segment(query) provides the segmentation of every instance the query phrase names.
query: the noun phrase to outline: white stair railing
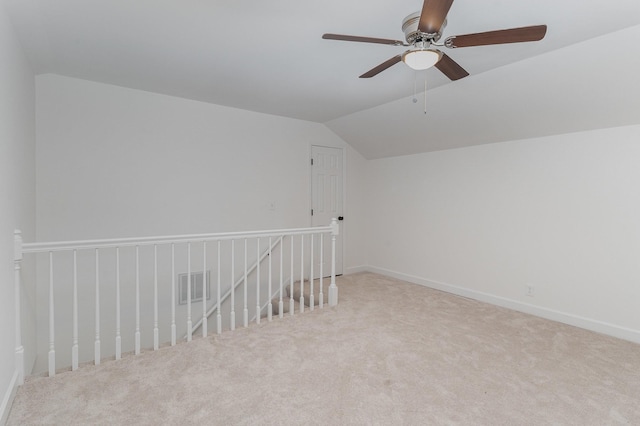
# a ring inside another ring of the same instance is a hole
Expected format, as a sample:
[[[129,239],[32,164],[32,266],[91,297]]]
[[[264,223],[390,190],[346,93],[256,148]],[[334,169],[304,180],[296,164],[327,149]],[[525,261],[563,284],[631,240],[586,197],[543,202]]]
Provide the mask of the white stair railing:
[[[231,272],[232,276],[231,281],[234,284],[220,297],[220,303],[215,303],[207,310],[205,315],[194,324],[192,329],[192,333],[197,331],[204,323],[206,328],[207,319],[217,312],[219,307],[229,299],[231,308],[230,315],[230,330],[235,330],[235,293],[237,289],[244,281],[244,276],[235,281],[235,240],[230,241],[232,245],[231,254],[232,252],[231,263]],[[274,243],[270,243],[268,249],[264,251],[257,261],[252,264],[249,268],[245,267],[244,271],[248,275],[252,274],[258,267],[258,263],[261,263],[270,255],[272,250],[281,243],[284,237],[280,236]],[[247,320],[243,325],[247,328],[249,324]],[[206,331],[203,330],[203,334],[206,335]],[[187,335],[185,334],[184,338],[186,339]]]
[[[81,353],[87,353],[91,343],[82,338],[87,331],[78,329],[80,325],[93,328],[93,362],[98,365],[105,356],[102,338],[113,332],[115,359],[120,359],[126,347],[123,336],[126,332],[133,337],[132,350],[136,355],[141,352],[142,334],[152,336],[153,344],[149,348],[159,350],[162,330],[168,330],[170,336],[165,343],[176,344],[177,323],[176,304],[176,245],[185,245],[187,250],[186,319],[187,340],[191,340],[194,329],[201,325],[203,337],[207,335],[207,318],[216,312],[218,334],[222,332],[220,307],[223,300],[230,296],[232,304],[229,330],[235,329],[235,291],[242,285],[243,294],[242,307],[243,325],[248,326],[248,312],[249,276],[255,268],[256,323],[259,323],[263,304],[260,298],[261,286],[266,285],[267,306],[271,309],[271,297],[279,292],[278,314],[282,318],[284,277],[286,269],[290,271],[288,282],[294,283],[294,237],[300,236],[300,284],[304,284],[304,263],[311,264],[309,282],[313,286],[314,240],[320,240],[320,264],[322,269],[322,251],[324,236],[331,235],[331,284],[329,288],[329,306],[338,304],[338,291],[335,281],[335,242],[338,231],[337,222],[334,218],[329,226],[247,232],[225,233],[36,243],[23,243],[20,231],[14,233],[14,275],[16,314],[16,341],[15,358],[19,374],[18,380],[21,385],[24,379],[24,350],[21,333],[20,290],[22,286],[21,265],[25,255],[45,254],[46,258],[40,257],[36,261],[44,261],[48,267],[47,278],[49,335],[46,356],[49,376],[54,376],[57,368],[67,367],[56,363],[56,330],[71,330],[70,349],[72,371],[77,369]],[[201,247],[203,276],[201,289],[202,303],[202,316],[193,327],[192,321],[192,255],[192,246]],[[70,285],[71,323],[60,325],[55,321],[66,319],[68,315],[61,315],[56,308],[56,292],[59,282]],[[211,241],[217,243],[216,274],[216,298],[207,292],[208,245]],[[122,278],[123,252],[125,248],[134,249],[135,279],[128,287]],[[235,241],[243,241],[244,267],[241,279],[235,280]],[[147,278],[141,271],[143,265],[139,249],[150,246],[153,250],[152,271]],[[170,318],[160,322],[159,290],[170,292]],[[247,268],[247,241],[256,241],[256,262],[251,268]],[[230,274],[232,286],[223,299],[221,293],[221,273],[223,269]],[[135,286],[134,308],[123,305],[121,298],[123,291]],[[91,291],[94,299],[93,313],[87,317],[80,318],[79,304],[86,311],[87,294]],[[230,265],[221,264],[222,241],[231,241]],[[141,322],[141,304],[150,300],[152,320]],[[170,277],[161,279],[159,265],[163,262],[170,263]],[[104,309],[105,299],[102,295],[109,295],[114,286],[115,305]],[[130,330],[122,330],[123,314],[136,319]],[[92,258],[93,270],[88,275],[79,255]],[[142,283],[150,280],[153,295],[141,294]],[[165,246],[170,250],[170,258],[161,261],[158,248]],[[310,255],[305,262],[304,235],[310,236]],[[260,262],[268,256],[267,277],[261,277]],[[269,240],[266,256],[260,253],[260,239]],[[279,268],[273,267],[274,248],[279,245]],[[285,256],[284,238],[290,238],[290,256]],[[273,293],[273,275],[276,268],[278,275],[278,289]],[[213,308],[207,309],[207,297],[216,300]],[[106,324],[114,323],[114,329],[105,333]],[[115,319],[109,317],[104,312],[115,312]],[[113,265],[103,259],[113,257]],[[322,308],[322,293],[320,293],[320,308]],[[269,308],[268,321],[272,318]]]

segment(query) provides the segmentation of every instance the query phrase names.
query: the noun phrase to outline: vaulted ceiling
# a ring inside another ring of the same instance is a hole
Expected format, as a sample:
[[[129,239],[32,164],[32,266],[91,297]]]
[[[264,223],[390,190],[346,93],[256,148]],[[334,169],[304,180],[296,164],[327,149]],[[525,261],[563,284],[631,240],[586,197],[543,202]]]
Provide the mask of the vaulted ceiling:
[[[376,158],[640,122],[640,48],[640,2],[636,0],[541,0],[535,1],[455,0],[450,10],[444,36],[540,24],[549,25],[546,37],[540,42],[454,49],[446,52],[472,75],[452,83],[435,68],[416,73],[401,63],[370,79],[358,79],[363,72],[407,49],[403,47],[324,40],[320,37],[326,32],[403,40],[402,18],[422,8],[422,0],[325,0],[317,3],[295,0],[206,0],[5,0],[23,46],[36,74],[53,73],[325,124],[367,158]]]

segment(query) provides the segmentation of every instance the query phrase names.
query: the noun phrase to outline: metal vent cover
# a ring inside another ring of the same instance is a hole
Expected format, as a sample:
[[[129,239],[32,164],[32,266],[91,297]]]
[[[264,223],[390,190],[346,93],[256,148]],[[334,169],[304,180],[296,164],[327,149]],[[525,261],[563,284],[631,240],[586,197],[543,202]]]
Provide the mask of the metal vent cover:
[[[202,301],[203,293],[203,271],[198,272],[191,272],[191,302]],[[187,272],[182,274],[178,274],[178,304],[181,305],[187,304],[188,282],[188,276]],[[210,282],[210,270],[207,270],[206,275],[206,290],[207,300],[211,299]]]

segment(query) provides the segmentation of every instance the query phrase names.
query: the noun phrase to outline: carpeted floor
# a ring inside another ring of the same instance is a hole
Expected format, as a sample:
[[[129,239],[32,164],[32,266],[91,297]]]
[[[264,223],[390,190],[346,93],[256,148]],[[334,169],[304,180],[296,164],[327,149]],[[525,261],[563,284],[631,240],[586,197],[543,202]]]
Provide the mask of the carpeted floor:
[[[55,378],[31,378],[19,390],[7,423],[11,425],[52,424],[132,424],[274,425],[278,424],[479,425],[579,425],[640,424],[640,345],[613,338],[373,274],[363,273],[339,278],[340,303],[337,308],[327,308],[215,336],[125,358],[58,374]]]

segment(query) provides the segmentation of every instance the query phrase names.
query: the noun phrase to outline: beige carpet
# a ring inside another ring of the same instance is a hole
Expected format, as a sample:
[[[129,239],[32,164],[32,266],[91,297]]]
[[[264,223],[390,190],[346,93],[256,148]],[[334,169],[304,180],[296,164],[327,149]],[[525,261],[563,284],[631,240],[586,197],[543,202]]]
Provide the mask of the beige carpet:
[[[640,345],[623,341],[373,274],[364,273],[339,278],[341,305],[244,329],[143,354],[59,374],[54,378],[32,378],[19,390],[9,418],[8,425],[53,424],[137,424],[270,425],[281,424],[478,425],[598,425],[621,424],[640,425]]]

